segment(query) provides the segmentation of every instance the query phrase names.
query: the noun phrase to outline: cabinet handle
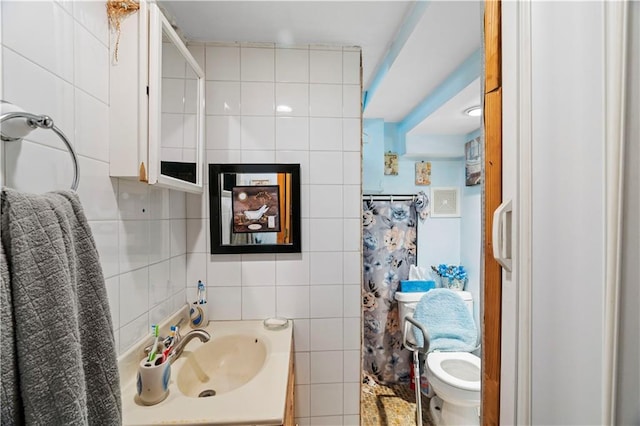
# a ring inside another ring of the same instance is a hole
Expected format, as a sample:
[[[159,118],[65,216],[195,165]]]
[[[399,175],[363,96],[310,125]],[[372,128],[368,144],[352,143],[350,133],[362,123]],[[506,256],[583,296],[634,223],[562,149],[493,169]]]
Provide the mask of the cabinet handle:
[[[512,262],[510,238],[511,234],[510,217],[508,218],[508,213],[512,213],[512,200],[505,201],[494,211],[492,229],[492,238],[493,256],[498,263],[508,272],[512,272]]]

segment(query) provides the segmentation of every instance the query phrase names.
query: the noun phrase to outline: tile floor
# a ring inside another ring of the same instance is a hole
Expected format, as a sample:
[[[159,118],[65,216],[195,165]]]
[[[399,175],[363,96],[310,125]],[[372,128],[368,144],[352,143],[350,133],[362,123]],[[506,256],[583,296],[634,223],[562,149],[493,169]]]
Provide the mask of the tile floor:
[[[361,426],[406,426],[415,425],[415,392],[407,385],[400,384],[387,386],[379,384],[370,385],[368,384],[362,384],[361,412]],[[428,410],[430,399],[422,395],[422,420],[423,426],[433,426],[434,424]]]

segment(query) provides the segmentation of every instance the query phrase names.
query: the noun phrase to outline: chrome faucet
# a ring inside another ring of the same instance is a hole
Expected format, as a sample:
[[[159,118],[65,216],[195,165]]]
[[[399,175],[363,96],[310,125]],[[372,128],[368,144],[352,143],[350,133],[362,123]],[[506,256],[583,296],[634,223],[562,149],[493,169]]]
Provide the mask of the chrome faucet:
[[[158,353],[162,353],[166,349],[173,346],[173,348],[177,347],[180,343],[182,339],[182,335],[180,333],[180,327],[184,321],[184,318],[181,318],[178,323],[172,326],[171,327],[172,334],[166,337],[159,337],[158,345],[156,349]],[[150,353],[153,347],[153,343],[143,348],[145,356],[146,356]],[[201,341],[209,341],[210,336],[203,340],[201,336]],[[184,348],[184,344],[180,347]],[[180,352],[183,350],[181,348]],[[183,343],[186,344],[187,342]]]
[[[177,341],[169,355],[169,359],[172,363],[178,358],[179,358],[183,351],[185,346],[194,338],[199,338],[200,341],[204,343],[208,342],[210,339],[210,334],[206,331],[202,329],[194,329],[181,338],[179,341]]]

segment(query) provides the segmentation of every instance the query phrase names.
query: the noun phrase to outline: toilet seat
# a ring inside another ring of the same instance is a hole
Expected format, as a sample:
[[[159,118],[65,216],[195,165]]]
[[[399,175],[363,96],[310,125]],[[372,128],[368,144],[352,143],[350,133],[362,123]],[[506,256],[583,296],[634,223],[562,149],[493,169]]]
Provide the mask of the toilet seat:
[[[480,358],[470,353],[464,352],[430,352],[427,357],[427,365],[432,374],[446,384],[456,388],[471,391],[480,391],[481,383],[481,362]]]

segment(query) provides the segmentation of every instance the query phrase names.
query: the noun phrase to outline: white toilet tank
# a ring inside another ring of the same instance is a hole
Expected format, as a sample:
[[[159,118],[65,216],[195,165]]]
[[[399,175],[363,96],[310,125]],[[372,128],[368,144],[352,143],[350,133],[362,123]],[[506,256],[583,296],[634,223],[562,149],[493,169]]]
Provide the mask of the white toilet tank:
[[[399,312],[399,319],[402,328],[405,316],[409,315],[413,316],[417,304],[426,293],[427,292],[398,292],[395,293],[395,298],[398,302]],[[472,316],[473,316],[473,303],[472,294],[467,291],[455,291],[463,300]]]

